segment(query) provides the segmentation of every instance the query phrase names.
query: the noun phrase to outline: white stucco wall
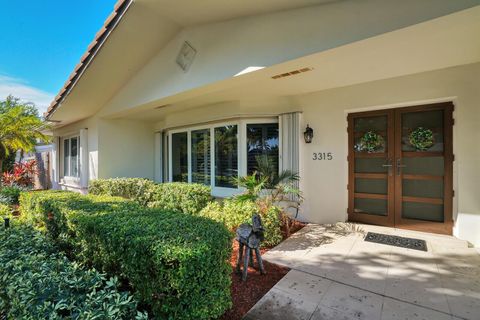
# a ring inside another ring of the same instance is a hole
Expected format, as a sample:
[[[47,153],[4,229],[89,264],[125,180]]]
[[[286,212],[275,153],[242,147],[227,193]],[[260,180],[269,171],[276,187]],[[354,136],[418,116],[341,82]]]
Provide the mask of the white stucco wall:
[[[477,144],[480,139],[480,91],[478,87],[480,80],[480,63],[406,76],[357,85],[267,101],[242,101],[204,107],[167,115],[164,120],[156,124],[155,129],[167,128],[248,115],[269,115],[295,111],[303,111],[303,128],[308,124],[316,131],[312,144],[302,144],[300,149],[301,169],[301,187],[304,193],[305,201],[303,205],[302,216],[306,220],[319,223],[330,223],[347,220],[347,199],[348,195],[346,187],[348,178],[347,163],[347,126],[346,117],[349,112],[354,112],[386,108],[402,107],[439,101],[455,101],[454,150],[455,157],[454,168],[454,217],[456,221],[454,234],[480,247],[480,198],[477,193],[480,188],[480,172],[477,167],[480,162],[480,149]],[[312,161],[312,152],[332,152],[334,157],[332,161]]]
[[[141,177],[150,179],[154,179],[154,134],[152,124],[138,121],[124,120],[99,120],[99,141],[100,151],[98,156],[99,164],[98,178],[125,177]]]

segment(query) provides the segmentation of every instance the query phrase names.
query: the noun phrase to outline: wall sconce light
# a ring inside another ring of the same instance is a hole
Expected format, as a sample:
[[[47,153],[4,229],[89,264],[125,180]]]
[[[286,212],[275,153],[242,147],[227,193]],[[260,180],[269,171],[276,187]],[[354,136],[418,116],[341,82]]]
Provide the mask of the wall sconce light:
[[[305,143],[311,143],[313,138],[313,129],[309,127],[308,123],[305,131],[304,134]]]

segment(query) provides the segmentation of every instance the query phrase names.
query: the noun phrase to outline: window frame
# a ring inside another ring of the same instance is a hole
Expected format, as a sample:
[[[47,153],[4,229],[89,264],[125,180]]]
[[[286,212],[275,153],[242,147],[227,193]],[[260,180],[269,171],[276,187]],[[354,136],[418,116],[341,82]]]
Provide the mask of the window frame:
[[[237,125],[237,158],[238,178],[247,174],[247,124],[262,124],[279,123],[278,117],[270,117],[266,118],[247,118],[228,121],[214,122],[208,124],[188,126],[176,129],[167,130],[166,133],[168,148],[167,166],[168,170],[168,182],[173,182],[172,151],[172,135],[176,133],[187,132],[187,138],[188,178],[187,182],[192,184],[192,144],[191,135],[192,131],[209,129],[210,135],[210,186],[212,190],[212,195],[218,197],[230,197],[243,191],[241,187],[232,188],[215,186],[215,128],[231,125]],[[279,126],[279,144],[281,144],[281,135]],[[279,151],[279,162],[280,160],[280,149]]]
[[[61,168],[60,168],[63,178],[68,180],[79,181],[81,176],[80,157],[80,151],[81,147],[80,134],[73,134],[71,135],[62,137],[61,140]],[[77,139],[77,161],[78,175],[71,175],[71,151],[72,141],[73,137]],[[65,141],[68,140],[69,152],[67,164],[65,162]],[[68,171],[67,169],[68,174],[65,174],[65,169],[66,165],[68,166]]]

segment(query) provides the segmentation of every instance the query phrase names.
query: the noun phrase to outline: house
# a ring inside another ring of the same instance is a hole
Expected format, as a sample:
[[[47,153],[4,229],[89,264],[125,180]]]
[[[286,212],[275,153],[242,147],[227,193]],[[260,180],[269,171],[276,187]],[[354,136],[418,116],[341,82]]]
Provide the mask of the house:
[[[90,179],[116,177],[146,177],[160,182],[181,181],[211,185],[214,196],[225,197],[240,192],[230,178],[253,172],[257,155],[269,156],[277,168],[298,171],[301,178],[299,183],[305,199],[299,217],[319,224],[346,220],[455,235],[480,247],[480,144],[480,0],[343,0],[262,0],[226,1],[120,0],[46,113],[47,118],[54,123],[53,185],[57,188],[86,192]],[[313,130],[311,144],[304,138],[307,126]]]

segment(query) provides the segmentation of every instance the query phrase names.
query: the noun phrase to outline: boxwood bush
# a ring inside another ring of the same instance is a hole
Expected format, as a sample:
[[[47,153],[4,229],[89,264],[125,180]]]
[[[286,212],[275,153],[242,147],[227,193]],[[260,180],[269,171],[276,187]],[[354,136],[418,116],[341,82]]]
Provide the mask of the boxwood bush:
[[[115,178],[111,179],[102,179],[91,181],[89,188],[89,193],[95,195],[102,195],[117,196],[133,200],[138,203],[145,206],[186,213],[191,214],[195,214],[205,207],[211,199],[211,191],[210,187],[198,184],[181,183],[179,182],[157,184],[147,179],[135,178]]]
[[[230,199],[226,199],[222,202],[211,202],[198,214],[201,216],[206,217],[222,223],[230,230],[233,231],[242,223],[251,223],[252,216],[256,213],[258,213],[258,206],[252,201],[243,201],[234,198]],[[272,205],[265,214],[261,214],[262,223],[265,229],[265,239],[262,245],[268,247],[276,245],[282,241],[280,213],[279,209]]]
[[[172,319],[208,319],[221,316],[231,305],[230,288],[230,278],[231,268],[228,262],[231,252],[231,234],[222,224],[205,218],[152,208],[144,208],[132,202],[118,198],[97,196],[84,196],[66,192],[34,192],[20,196],[22,221],[32,223],[46,232],[63,247],[70,248],[73,256],[82,263],[91,264],[102,271],[116,275],[128,281],[143,302],[150,305],[156,317]]]
[[[78,264],[70,262],[65,256],[57,252],[45,237],[37,231],[27,227],[14,227],[7,230],[1,228],[0,233],[0,318],[11,319],[146,319],[148,315],[136,311],[137,304],[132,295],[126,292],[120,292],[117,288],[117,280],[113,278],[107,280],[105,276],[92,269],[88,270],[81,268]]]
[[[211,194],[211,188],[201,184],[173,182],[173,183],[154,184],[151,190],[151,198],[148,204],[149,207],[160,208],[167,210],[186,213],[189,214],[196,214],[202,210],[212,199]]]
[[[147,205],[151,197],[151,190],[155,183],[151,180],[140,178],[114,178],[110,179],[100,179],[91,181],[89,185],[89,194],[115,196],[133,200],[142,205]]]

